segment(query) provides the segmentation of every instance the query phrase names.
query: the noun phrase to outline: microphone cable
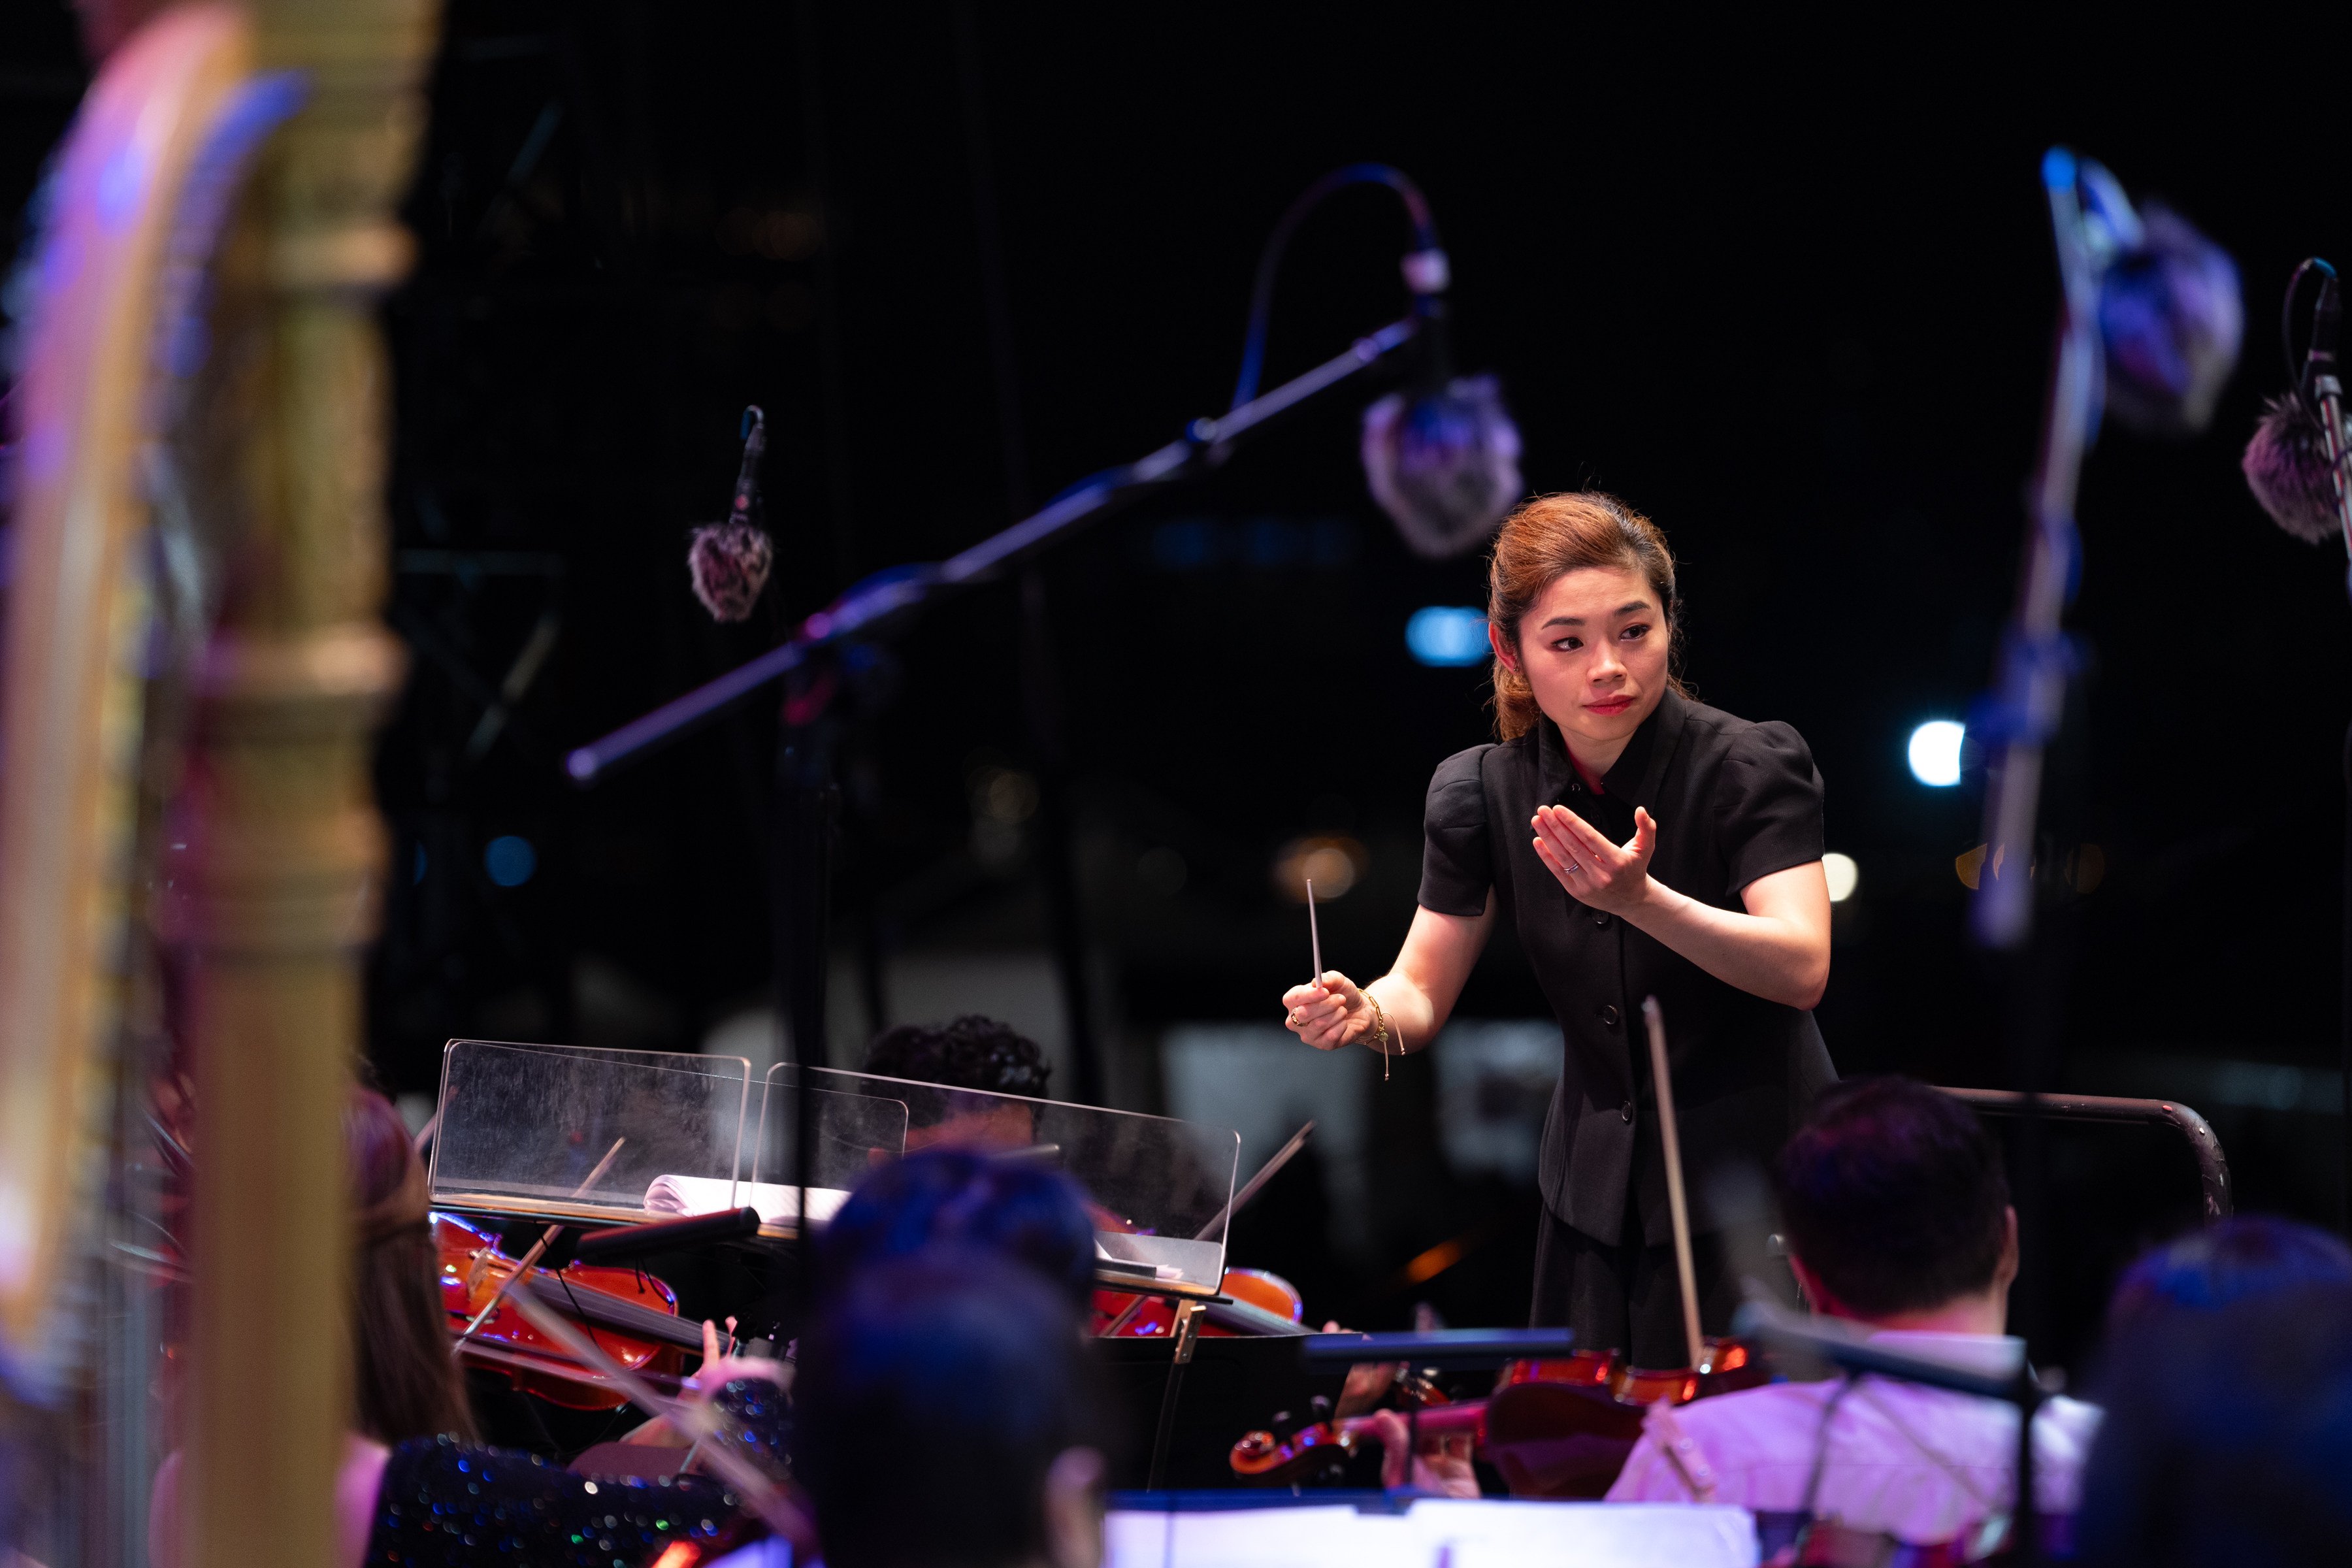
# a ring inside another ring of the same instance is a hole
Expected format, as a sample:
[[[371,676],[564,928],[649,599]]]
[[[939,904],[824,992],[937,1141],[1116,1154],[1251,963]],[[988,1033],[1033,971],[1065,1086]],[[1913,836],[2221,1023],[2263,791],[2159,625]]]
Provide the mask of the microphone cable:
[[[1413,229],[1414,250],[1403,259],[1407,283],[1414,296],[1416,314],[1432,315],[1449,282],[1449,270],[1429,204],[1415,182],[1395,167],[1375,162],[1342,166],[1315,182],[1286,208],[1265,242],[1255,272],[1244,353],[1230,408],[1238,408],[1256,397],[1262,374],[1274,289],[1279,266],[1290,240],[1306,217],[1327,198],[1340,190],[1361,184],[1379,184],[1392,190],[1402,201]],[[1445,366],[1434,367],[1437,379],[1443,382]]]

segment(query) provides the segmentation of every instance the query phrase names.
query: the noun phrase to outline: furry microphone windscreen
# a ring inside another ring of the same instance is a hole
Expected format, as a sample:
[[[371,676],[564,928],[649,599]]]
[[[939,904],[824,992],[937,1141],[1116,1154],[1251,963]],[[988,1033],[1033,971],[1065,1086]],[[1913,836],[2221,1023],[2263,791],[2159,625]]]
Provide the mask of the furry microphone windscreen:
[[[2241,461],[2251,491],[2263,510],[2286,532],[2313,544],[2324,544],[2342,531],[2326,456],[2324,426],[2302,398],[2291,392],[2270,400]],[[2352,422],[2347,422],[2347,437],[2352,437]]]
[[[770,576],[773,560],[772,542],[756,521],[759,510],[758,477],[765,445],[764,415],[757,405],[746,407],[741,424],[744,446],[730,517],[725,522],[697,527],[693,532],[688,562],[693,591],[711,615],[721,623],[741,622],[751,615]]]
[[[1445,559],[1484,542],[1521,494],[1520,439],[1492,375],[1454,379],[1440,391],[1390,395],[1369,406],[1363,417],[1360,455],[1374,500],[1393,519],[1407,544],[1423,557]]]
[[[767,582],[772,564],[772,545],[767,534],[756,525],[738,517],[726,522],[699,526],[693,531],[688,563],[694,593],[711,615],[721,623],[741,622],[751,615]]]

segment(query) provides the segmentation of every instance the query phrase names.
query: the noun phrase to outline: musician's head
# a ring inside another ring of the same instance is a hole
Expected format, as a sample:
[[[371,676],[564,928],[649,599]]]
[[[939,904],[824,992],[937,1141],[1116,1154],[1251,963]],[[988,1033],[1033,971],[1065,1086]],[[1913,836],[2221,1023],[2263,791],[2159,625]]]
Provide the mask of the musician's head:
[[[1087,1304],[1092,1288],[1095,1230],[1082,1193],[1068,1177],[1052,1169],[957,1149],[933,1149],[879,1167],[857,1187],[824,1229],[821,1244],[822,1274],[834,1289],[889,1260],[946,1248],[987,1252],[1028,1268],[1076,1309]]]
[[[1792,1270],[1810,1304],[1818,1312],[1881,1325],[1998,1333],[2005,1323],[2007,1294],[2018,1268],[2016,1224],[1999,1150],[1971,1109],[1948,1095],[1907,1079],[1878,1077],[1850,1079],[1826,1089],[1775,1163],[1774,1180]]]
[[[1547,716],[1568,735],[1603,745],[1622,742],[1655,709],[1666,690],[1683,689],[1674,668],[1678,609],[1674,557],[1661,531],[1645,517],[1612,497],[1595,491],[1541,496],[1522,503],[1504,521],[1490,556],[1488,615],[1496,723],[1503,740],[1515,739]]]
[[[2095,1568],[2196,1568],[2235,1563],[2315,1564],[2351,1563],[2352,1559],[2352,1285],[2326,1277],[2284,1283],[2273,1277],[2269,1287],[2207,1305],[2169,1299],[2129,1318],[2111,1333],[2095,1393],[2105,1412],[2084,1468],[2073,1560]]]
[[[2247,1298],[2316,1284],[2352,1285],[2352,1248],[2334,1234],[2281,1218],[2248,1215],[2200,1227],[2143,1254],[2121,1277],[2110,1300],[2106,1328],[2112,1336],[2168,1311],[2211,1311]]]
[[[969,1014],[940,1025],[902,1025],[885,1031],[869,1045],[863,1069],[867,1073],[969,1092],[908,1095],[908,1151],[948,1145],[973,1148],[1019,1148],[1034,1141],[1034,1110],[1021,1101],[989,1099],[995,1094],[1044,1099],[1052,1069],[1038,1045],[1003,1022]]]
[[[1111,1434],[1091,1346],[1068,1300],[1033,1273],[989,1253],[944,1249],[885,1262],[862,1272],[828,1300],[802,1342],[796,1394],[794,1474],[812,1500],[826,1563],[837,1568],[1096,1568],[1101,1560],[1103,1493]]]
[[[382,1094],[354,1087],[343,1114],[353,1215],[352,1332],[356,1430],[386,1445],[442,1433],[475,1436],[462,1376],[454,1361],[438,1279],[438,1260],[429,1222],[426,1177],[400,1114]]]

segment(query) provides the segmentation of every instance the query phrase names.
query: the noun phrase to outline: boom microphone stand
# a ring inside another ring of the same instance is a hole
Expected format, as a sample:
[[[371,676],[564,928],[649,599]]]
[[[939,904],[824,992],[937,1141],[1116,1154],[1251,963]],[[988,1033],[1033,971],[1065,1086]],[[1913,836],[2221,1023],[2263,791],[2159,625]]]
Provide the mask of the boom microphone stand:
[[[2336,374],[2335,347],[2340,328],[2341,307],[2336,271],[2315,257],[2305,266],[2319,270],[2323,278],[2315,307],[2312,335],[2304,374],[2294,395],[2306,400],[2318,416],[2338,528],[2352,563],[2352,482],[2347,482],[2342,385]],[[2342,865],[2342,959],[2339,1027],[2339,1071],[2342,1119],[2339,1133],[2341,1152],[2340,1225],[2352,1236],[2352,726],[2347,726],[2343,750],[2343,774],[2347,794]],[[2289,284],[2286,304],[2291,310],[2302,268]],[[2347,593],[2352,595],[2352,564],[2347,564]]]
[[[854,643],[899,636],[928,607],[987,584],[1142,496],[1214,471],[1238,446],[1297,410],[1381,372],[1393,372],[1424,337],[1441,301],[1433,293],[1416,293],[1413,311],[1294,379],[1218,416],[1194,419],[1180,437],[1129,464],[1106,470],[1076,485],[1037,512],[941,563],[903,565],[869,576],[808,619],[781,646],[568,754],[565,771],[583,788],[703,725],[780,679],[788,682],[781,783],[778,964],[797,1074],[794,1178],[805,1207],[815,1129],[813,1068],[822,1064],[832,830],[836,800],[829,704],[835,690],[834,657]]]
[[[2081,165],[2064,148],[2052,148],[2042,166],[2062,285],[2062,301],[2036,466],[2028,489],[2029,527],[2017,599],[2003,643],[1996,689],[1975,706],[1967,729],[1993,742],[1985,807],[1986,860],[1969,917],[1973,936],[2000,971],[2016,1087],[2022,1094],[2016,1146],[2021,1238],[2039,1238],[2044,1205],[2046,1152],[2040,1102],[2063,992],[2055,955],[2032,948],[2036,892],[2056,866],[2034,868],[2047,751],[2059,731],[2074,658],[2062,622],[2079,579],[2080,546],[2074,510],[2083,460],[2096,434],[2102,412],[2104,351],[2097,315],[2099,270],[2115,241],[2106,230],[2094,231],[2080,194],[2085,181],[2113,183],[2098,164]],[[2032,1398],[2021,1397],[2012,1539],[2021,1562],[2038,1563],[2042,1557],[2033,1476]]]

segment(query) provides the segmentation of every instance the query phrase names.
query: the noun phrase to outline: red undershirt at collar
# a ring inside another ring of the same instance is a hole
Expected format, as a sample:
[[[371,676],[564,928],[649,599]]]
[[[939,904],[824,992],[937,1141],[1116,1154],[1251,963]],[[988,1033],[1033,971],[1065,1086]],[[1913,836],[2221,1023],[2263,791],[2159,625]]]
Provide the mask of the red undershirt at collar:
[[[1590,792],[1597,796],[1605,795],[1601,776],[1591,771],[1570,750],[1569,754],[1571,764],[1579,777]]]

